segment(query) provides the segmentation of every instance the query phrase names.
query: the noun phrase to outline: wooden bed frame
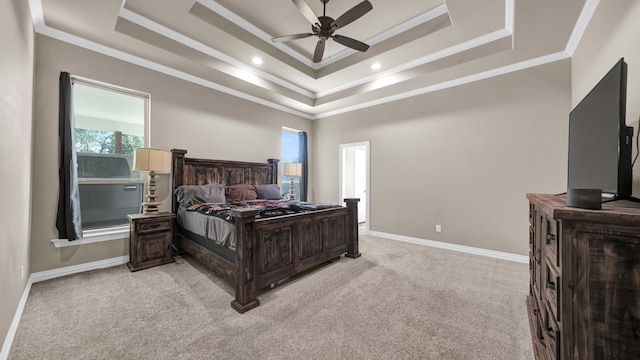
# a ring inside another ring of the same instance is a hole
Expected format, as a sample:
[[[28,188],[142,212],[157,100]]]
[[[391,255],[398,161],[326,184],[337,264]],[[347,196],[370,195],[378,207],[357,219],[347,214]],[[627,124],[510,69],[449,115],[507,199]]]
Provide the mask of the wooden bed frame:
[[[232,212],[235,220],[236,234],[235,262],[231,262],[189,238],[189,234],[178,226],[174,241],[177,247],[185,251],[206,265],[235,286],[235,298],[230,305],[238,312],[243,313],[258,306],[260,302],[256,297],[256,291],[334,259],[343,254],[354,259],[360,256],[358,245],[357,204],[360,199],[344,199],[348,206],[277,217],[256,219],[258,211],[254,209],[237,209]],[[172,193],[180,185],[202,185],[212,183],[218,183],[227,185],[246,184],[277,184],[278,172],[278,159],[269,159],[269,163],[259,163],[185,158],[186,150],[172,149]],[[175,195],[172,195],[172,209],[176,214],[178,207]]]

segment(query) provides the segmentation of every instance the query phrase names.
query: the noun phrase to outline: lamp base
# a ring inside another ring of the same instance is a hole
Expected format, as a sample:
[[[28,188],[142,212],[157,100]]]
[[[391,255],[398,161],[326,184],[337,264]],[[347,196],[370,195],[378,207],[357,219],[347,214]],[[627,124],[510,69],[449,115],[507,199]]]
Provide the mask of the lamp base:
[[[155,202],[147,201],[142,203],[142,214],[154,214],[158,213],[159,209],[158,206],[162,203],[158,202]]]
[[[293,177],[292,177],[290,182],[290,186],[288,200],[295,200],[294,183]]]
[[[150,171],[148,183],[147,188],[147,193],[146,195],[147,201],[142,203],[142,214],[153,214],[158,213],[159,209],[158,207],[161,203],[155,200],[159,196],[155,193],[156,187],[156,183],[155,178],[156,174],[155,171]]]

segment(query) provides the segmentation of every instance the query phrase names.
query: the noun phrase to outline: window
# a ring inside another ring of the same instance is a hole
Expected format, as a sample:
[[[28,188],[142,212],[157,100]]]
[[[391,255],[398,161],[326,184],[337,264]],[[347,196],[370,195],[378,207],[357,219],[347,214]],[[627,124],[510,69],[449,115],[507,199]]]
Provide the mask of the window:
[[[147,145],[148,111],[149,95],[136,92],[105,84],[74,78],[73,93],[73,101],[75,125],[74,139],[77,156],[78,180],[83,231],[128,226],[127,214],[139,213],[144,191],[142,174],[131,171],[134,149]]]
[[[291,185],[291,177],[284,175],[285,164],[294,163],[300,163],[299,144],[299,131],[287,128],[283,128],[282,133],[282,159],[280,169],[281,167],[282,181],[282,190],[284,194],[289,194]],[[300,177],[295,176],[293,177],[294,183],[294,189],[295,199],[300,199]]]

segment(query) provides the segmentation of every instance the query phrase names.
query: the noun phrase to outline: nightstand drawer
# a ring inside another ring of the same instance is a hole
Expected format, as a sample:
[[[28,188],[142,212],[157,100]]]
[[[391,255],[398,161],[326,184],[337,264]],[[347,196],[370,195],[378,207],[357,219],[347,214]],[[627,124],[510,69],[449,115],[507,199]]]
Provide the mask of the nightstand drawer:
[[[136,233],[143,233],[147,232],[167,230],[171,229],[173,219],[161,219],[153,221],[136,222]]]

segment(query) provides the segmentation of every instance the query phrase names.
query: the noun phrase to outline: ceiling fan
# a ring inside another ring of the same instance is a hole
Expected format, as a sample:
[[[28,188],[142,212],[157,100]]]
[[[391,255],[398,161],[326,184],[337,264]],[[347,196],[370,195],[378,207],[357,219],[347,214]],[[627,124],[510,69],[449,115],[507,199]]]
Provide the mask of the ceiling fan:
[[[312,62],[317,63],[321,61],[323,56],[326,41],[330,38],[339,43],[350,48],[363,52],[367,51],[369,45],[354,39],[333,33],[338,29],[347,25],[369,12],[373,8],[371,3],[367,0],[363,1],[346,12],[336,19],[326,16],[326,5],[330,0],[320,0],[323,4],[323,16],[317,17],[307,3],[303,0],[292,0],[298,9],[307,20],[312,24],[311,33],[305,33],[295,34],[271,38],[273,42],[282,42],[315,36],[319,37],[315,50]]]

